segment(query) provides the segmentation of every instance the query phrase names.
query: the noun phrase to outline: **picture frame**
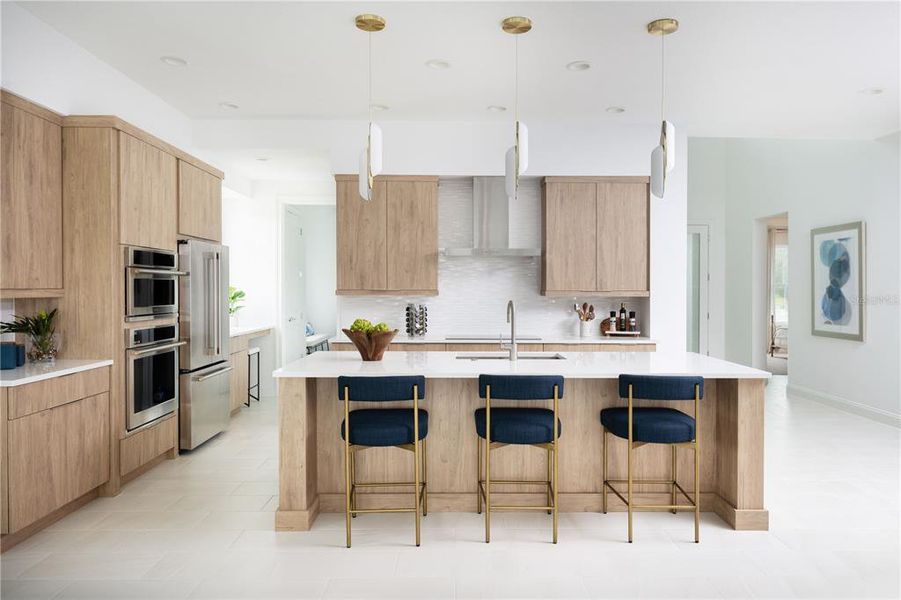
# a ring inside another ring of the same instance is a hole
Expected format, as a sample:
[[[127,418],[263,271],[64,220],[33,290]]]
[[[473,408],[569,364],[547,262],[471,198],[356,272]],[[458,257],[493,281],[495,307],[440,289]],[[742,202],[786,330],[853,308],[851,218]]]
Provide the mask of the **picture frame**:
[[[865,337],[866,295],[865,225],[863,221],[811,229],[811,335],[863,342]]]

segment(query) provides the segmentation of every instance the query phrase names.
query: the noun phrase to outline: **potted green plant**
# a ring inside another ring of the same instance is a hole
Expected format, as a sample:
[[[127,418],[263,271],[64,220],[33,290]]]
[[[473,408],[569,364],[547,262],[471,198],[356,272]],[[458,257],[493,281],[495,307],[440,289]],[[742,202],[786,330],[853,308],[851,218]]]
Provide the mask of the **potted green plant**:
[[[229,286],[228,293],[228,309],[229,315],[233,322],[233,326],[237,326],[237,318],[239,310],[244,307],[243,302],[246,296],[245,292],[233,286]]]
[[[14,315],[14,321],[0,323],[0,333],[27,334],[30,345],[27,355],[28,359],[33,362],[53,362],[58,354],[59,339],[55,329],[54,321],[58,311],[54,309],[49,312],[42,310],[34,316],[22,316]]]

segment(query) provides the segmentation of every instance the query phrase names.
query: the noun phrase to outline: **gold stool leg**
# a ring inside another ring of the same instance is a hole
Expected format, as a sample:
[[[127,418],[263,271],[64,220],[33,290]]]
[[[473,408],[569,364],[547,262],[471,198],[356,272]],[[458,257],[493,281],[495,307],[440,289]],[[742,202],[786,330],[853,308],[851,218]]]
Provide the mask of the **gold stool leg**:
[[[671,504],[675,506],[677,497],[676,493],[677,491],[676,487],[677,475],[677,447],[674,445],[671,446],[672,452],[672,476],[673,482],[671,488]],[[672,514],[677,514],[677,510],[675,508],[671,510]]]
[[[427,439],[423,439],[422,444],[423,453],[422,458],[422,484],[423,488],[422,492],[423,502],[423,517],[427,516],[428,511],[427,470],[428,461],[427,458]]]
[[[632,387],[630,384],[628,395],[628,434],[627,465],[627,496],[628,504],[627,508],[628,514],[628,542],[632,544],[633,538],[633,492],[632,469],[633,439],[633,430]]]
[[[547,450],[547,480],[548,484],[547,489],[547,505],[552,506],[551,502],[552,502],[551,486],[553,485],[552,474],[552,455],[550,447]],[[546,512],[550,515],[553,509],[550,509]]]
[[[422,507],[420,503],[420,470],[421,466],[420,457],[420,440],[414,440],[414,494],[415,516],[415,545],[419,548],[421,541],[421,537],[420,532],[421,526],[420,522],[421,518],[421,511]]]
[[[490,448],[488,439],[486,437],[485,444],[485,539],[486,543],[490,543],[490,519],[491,513],[490,492]]]
[[[477,514],[481,514],[482,512],[481,485],[482,469],[481,443],[482,445],[481,439],[476,435],[477,447],[477,485],[476,489],[477,503]]]
[[[603,514],[607,514],[608,509],[607,488],[608,471],[607,468],[607,430],[605,426],[603,429],[603,441],[602,448],[603,446],[602,457],[603,471],[602,494],[602,510]]]
[[[357,506],[356,490],[355,488],[356,484],[355,473],[355,460],[356,452],[352,451],[350,454],[350,468],[351,500],[351,506],[352,510],[356,510]],[[352,512],[352,518],[356,518],[356,514]]]
[[[699,543],[700,513],[700,497],[699,474],[699,448],[696,440],[695,439],[694,450],[694,460],[695,476],[694,489],[695,511],[695,543]]]
[[[351,495],[350,491],[351,487],[350,478],[350,452],[348,444],[345,442],[345,463],[344,467],[345,475],[345,499],[346,521],[346,545],[349,549],[351,546]]]
[[[555,441],[553,455],[554,462],[553,469],[553,543],[556,544],[558,540],[558,459],[557,444]]]

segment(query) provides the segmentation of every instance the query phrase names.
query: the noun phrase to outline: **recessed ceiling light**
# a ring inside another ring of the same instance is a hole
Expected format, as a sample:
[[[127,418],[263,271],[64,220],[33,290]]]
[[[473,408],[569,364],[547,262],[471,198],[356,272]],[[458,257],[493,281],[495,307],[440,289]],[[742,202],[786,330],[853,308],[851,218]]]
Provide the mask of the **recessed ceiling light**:
[[[507,110],[505,106],[497,105],[489,105],[486,109],[491,112],[499,113],[504,112]]]
[[[448,61],[440,59],[431,59],[426,61],[425,65],[431,69],[442,70],[450,68],[450,64]]]
[[[590,69],[592,65],[587,61],[582,60],[578,61],[574,61],[567,64],[566,67],[568,70],[575,71],[584,71]]]
[[[255,159],[260,162],[266,162],[270,159],[267,157],[259,157]]]
[[[175,56],[160,56],[160,61],[167,65],[177,67],[184,67],[188,64],[186,60],[182,58]]]
[[[872,87],[870,88],[866,88],[858,91],[860,94],[867,95],[880,95],[885,91],[881,88],[877,87]]]
[[[618,106],[611,106],[606,108],[606,112],[614,114],[619,114],[625,112],[626,109],[622,107]]]
[[[389,110],[390,107],[386,105],[382,104],[371,104],[370,107],[373,111],[384,111]]]
[[[222,109],[229,110],[236,110],[240,108],[237,104],[230,102],[220,102],[218,106]]]

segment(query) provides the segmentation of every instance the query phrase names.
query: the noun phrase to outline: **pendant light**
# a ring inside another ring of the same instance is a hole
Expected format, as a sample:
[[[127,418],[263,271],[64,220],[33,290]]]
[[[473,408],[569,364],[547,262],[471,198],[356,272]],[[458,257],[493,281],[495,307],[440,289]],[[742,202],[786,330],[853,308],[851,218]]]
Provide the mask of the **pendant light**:
[[[678,30],[679,24],[676,19],[666,18],[650,22],[647,26],[648,34],[661,37],[661,128],[659,145],[651,152],[651,192],[659,198],[663,198],[665,191],[666,175],[675,167],[675,130],[673,124],[665,119],[665,57],[664,38]]]
[[[386,25],[385,19],[378,15],[372,14],[362,14],[355,17],[355,24],[358,29],[368,33],[368,80],[369,116],[366,145],[360,154],[359,169],[359,192],[362,199],[367,202],[373,200],[374,177],[382,172],[382,132],[380,127],[373,122],[372,114],[373,110],[372,95],[372,54],[371,41],[372,33],[382,31]]]
[[[515,37],[514,68],[514,145],[507,150],[505,158],[505,186],[507,197],[515,200],[517,198],[520,175],[528,168],[528,130],[525,124],[518,120],[518,37]],[[502,28],[504,32],[517,36],[529,32],[533,26],[530,18],[519,16],[507,17],[502,22]]]

